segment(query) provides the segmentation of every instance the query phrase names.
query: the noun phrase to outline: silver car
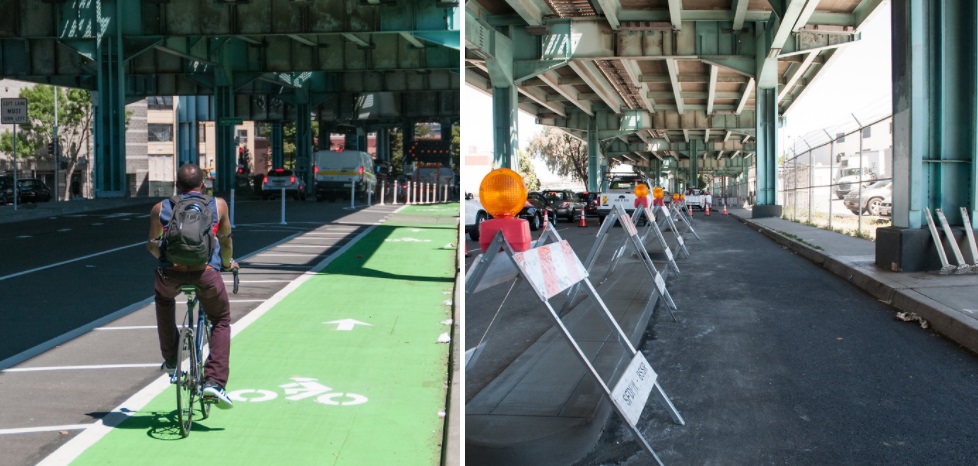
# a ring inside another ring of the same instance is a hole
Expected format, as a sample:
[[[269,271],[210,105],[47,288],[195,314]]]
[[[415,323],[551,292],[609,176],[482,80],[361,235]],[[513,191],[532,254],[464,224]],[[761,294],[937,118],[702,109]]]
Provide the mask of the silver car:
[[[846,194],[843,200],[846,207],[855,214],[859,215],[862,211],[869,215],[877,216],[882,215],[882,205],[891,203],[892,191],[892,180],[880,180],[864,188],[860,191],[858,187]]]

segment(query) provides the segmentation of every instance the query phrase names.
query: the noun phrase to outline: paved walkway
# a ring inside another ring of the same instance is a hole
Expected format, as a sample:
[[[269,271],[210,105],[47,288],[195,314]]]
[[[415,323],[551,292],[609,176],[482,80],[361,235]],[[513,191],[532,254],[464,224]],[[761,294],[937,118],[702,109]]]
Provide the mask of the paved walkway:
[[[658,403],[650,401],[638,425],[666,464],[924,464],[939,456],[944,464],[970,464],[977,453],[969,426],[974,410],[955,408],[978,402],[978,357],[943,338],[940,333],[974,351],[976,336],[972,319],[978,275],[940,276],[935,273],[892,273],[874,267],[875,246],[872,242],[779,219],[751,219],[748,210],[733,209],[730,216],[694,217],[701,240],[685,235],[692,256],[678,260],[681,274],[669,273],[669,289],[678,306],[676,323],[649,296],[642,269],[625,257],[618,272],[598,289],[614,312],[633,341],[642,340],[642,350],[659,375],[659,382],[688,423],[676,426]],[[647,465],[650,461],[561,339],[551,332],[515,332],[513,326],[541,328],[527,317],[547,312],[531,293],[504,285],[466,298],[467,321],[496,327],[481,338],[484,328],[469,329],[468,350],[481,341],[488,342],[481,357],[467,372],[467,464],[520,464]],[[597,354],[608,348],[594,321],[572,315],[566,317]],[[594,241],[595,228],[581,229],[557,224],[582,259]],[[623,361],[610,355],[598,358],[598,370],[614,374]],[[902,311],[927,319],[929,330],[893,318]],[[649,250],[660,271],[665,271],[662,252],[650,243]],[[507,298],[505,309],[494,313],[502,298]],[[777,241],[776,245],[757,235],[757,231]],[[647,306],[657,307],[648,319]]]
[[[978,352],[978,274],[950,275],[939,275],[937,271],[904,273],[891,272],[875,265],[875,242],[779,218],[751,218],[749,210],[733,209],[729,212],[746,223],[759,229],[762,233],[857,286],[871,295],[899,310],[910,313],[927,321],[928,326],[974,352]]]

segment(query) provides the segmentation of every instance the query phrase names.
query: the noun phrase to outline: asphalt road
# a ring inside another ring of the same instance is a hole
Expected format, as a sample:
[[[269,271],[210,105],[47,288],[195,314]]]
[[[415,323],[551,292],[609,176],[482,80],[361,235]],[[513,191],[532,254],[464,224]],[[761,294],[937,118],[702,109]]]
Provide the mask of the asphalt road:
[[[775,243],[732,218],[714,214],[707,218],[697,213],[694,224],[702,240],[688,239],[691,257],[677,261],[682,274],[668,278],[669,291],[678,306],[676,323],[658,305],[641,348],[659,375],[659,381],[688,424],[675,425],[657,403],[649,403],[638,425],[664,462],[671,465],[804,464],[974,464],[978,454],[974,422],[978,409],[978,357],[932,332],[894,318],[894,310],[841,279]],[[486,337],[493,341],[478,363],[504,365],[516,357],[549,323],[540,305],[514,291]],[[618,415],[612,415],[598,444],[578,465],[644,465],[650,462]],[[466,346],[476,345],[493,317],[505,290],[497,291],[466,307]],[[585,229],[559,223],[560,233],[582,255],[594,241],[595,225]]]
[[[0,225],[0,245],[4,260],[0,277],[0,348],[0,466],[35,464],[80,432],[90,429],[95,421],[112,416],[111,410],[158,378],[160,360],[152,301],[154,259],[145,249],[150,203],[118,209]],[[235,256],[242,265],[240,293],[230,296],[232,322],[237,322],[299,276],[348,243],[370,225],[376,225],[397,209],[391,205],[348,211],[348,204],[287,201],[286,225],[281,225],[280,201],[240,201],[236,206],[234,242]]]
[[[151,202],[143,205],[6,224],[0,230],[0,327],[0,362],[90,322],[125,308],[152,295],[155,260],[145,248]],[[281,225],[281,201],[238,201],[235,211],[234,255],[241,257],[297,233],[331,221],[350,212],[342,208],[349,204],[286,201],[286,225]]]

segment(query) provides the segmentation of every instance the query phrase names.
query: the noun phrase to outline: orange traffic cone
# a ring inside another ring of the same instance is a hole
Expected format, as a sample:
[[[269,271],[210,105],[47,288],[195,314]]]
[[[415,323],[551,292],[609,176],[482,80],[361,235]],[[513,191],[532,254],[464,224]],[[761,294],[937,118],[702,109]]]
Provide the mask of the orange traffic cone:
[[[469,257],[470,255],[467,245],[467,242],[465,242],[464,247],[464,253],[465,253],[464,257]]]
[[[548,217],[548,212],[545,208],[543,218],[543,223],[546,227],[549,222]]]
[[[587,227],[585,209],[583,208],[582,207],[581,211],[579,227]]]
[[[722,215],[727,215],[727,211],[726,204],[724,204],[723,207]]]
[[[710,207],[709,203],[706,203],[705,206],[705,215],[708,216],[710,215]]]
[[[688,207],[688,213],[691,218],[693,216],[693,212],[692,207],[690,204]]]

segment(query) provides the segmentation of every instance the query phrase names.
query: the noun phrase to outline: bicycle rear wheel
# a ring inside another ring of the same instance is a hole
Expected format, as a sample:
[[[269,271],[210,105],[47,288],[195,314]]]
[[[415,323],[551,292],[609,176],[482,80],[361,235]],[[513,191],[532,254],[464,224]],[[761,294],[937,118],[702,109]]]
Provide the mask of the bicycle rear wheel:
[[[209,353],[210,325],[206,322],[204,326],[199,328],[201,339],[200,351],[198,353],[198,369],[199,379],[201,383],[203,382],[204,364],[206,359],[205,354]],[[206,402],[202,394],[199,397],[199,404],[201,412],[201,420],[209,418],[209,413],[212,403],[210,402]]]
[[[180,433],[181,437],[187,437],[190,433],[192,422],[194,403],[197,394],[199,378],[196,362],[196,351],[194,343],[193,330],[188,328],[180,331],[178,343],[178,353],[177,358],[178,364],[185,360],[189,361],[188,372],[178,369],[176,382],[177,396],[177,408]]]

